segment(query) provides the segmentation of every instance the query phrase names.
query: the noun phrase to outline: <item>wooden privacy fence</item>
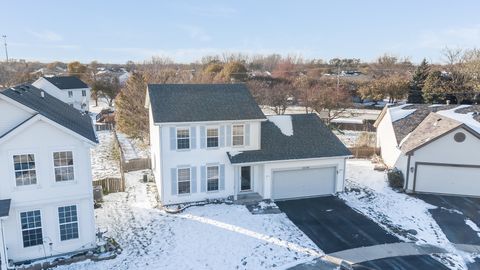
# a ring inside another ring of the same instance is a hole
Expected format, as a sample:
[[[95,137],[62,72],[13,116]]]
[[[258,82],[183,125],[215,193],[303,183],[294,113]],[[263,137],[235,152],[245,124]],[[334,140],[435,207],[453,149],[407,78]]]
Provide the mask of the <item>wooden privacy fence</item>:
[[[359,146],[357,147],[349,147],[349,149],[352,153],[352,155],[356,158],[367,158],[371,157],[375,155],[380,155],[380,148],[376,147],[366,146]]]
[[[102,186],[102,188],[103,192],[108,193],[123,192],[124,190],[124,181],[120,178],[103,178],[105,179],[95,180],[93,182],[93,186]]]
[[[136,158],[138,159],[133,159],[126,161],[123,162],[123,168],[124,172],[127,172],[141,170],[150,169],[151,167],[151,162],[150,158]]]

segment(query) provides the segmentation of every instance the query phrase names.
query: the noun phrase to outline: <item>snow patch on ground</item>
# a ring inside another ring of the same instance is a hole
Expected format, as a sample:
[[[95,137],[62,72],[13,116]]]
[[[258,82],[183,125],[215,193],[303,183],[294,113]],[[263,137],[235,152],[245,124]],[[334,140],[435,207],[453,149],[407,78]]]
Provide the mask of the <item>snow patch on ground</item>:
[[[106,178],[119,178],[120,174],[119,161],[114,157],[113,152],[113,144],[114,136],[113,132],[109,131],[98,131],[97,136],[99,140],[99,144],[91,149],[91,154],[92,172],[93,180],[98,180]]]
[[[480,238],[480,229],[472,220],[468,219],[465,220],[466,225],[467,225],[473,230],[476,232],[477,232],[477,234]]]
[[[191,207],[181,214],[168,214],[157,208],[155,183],[142,183],[142,171],[126,173],[126,192],[110,194],[104,197],[105,202],[101,208],[95,210],[97,227],[109,230],[106,235],[114,237],[125,250],[116,259],[94,263],[90,261],[58,267],[57,270],[102,270],[106,269],[125,270],[168,269],[283,269],[301,262],[312,260],[323,254],[321,250],[283,214],[252,215],[245,206],[221,204]]]
[[[410,104],[404,104],[399,106],[389,108],[390,111],[391,121],[394,122],[404,118],[416,111],[416,109],[411,109],[407,110],[402,108],[412,105]]]
[[[149,147],[145,143],[138,139],[134,139],[128,138],[129,137],[125,134],[118,132],[117,133],[117,137],[122,148],[124,153],[125,160],[129,160],[143,158],[148,158],[150,155]]]
[[[284,135],[288,136],[292,136],[294,131],[293,130],[292,119],[290,115],[277,115],[273,116],[267,116],[268,120],[276,125],[281,131]]]
[[[395,235],[404,241],[413,241],[419,244],[429,244],[442,247],[450,252],[448,255],[442,256],[442,262],[448,264],[445,260],[454,264],[448,266],[454,269],[467,269],[465,260],[469,261],[468,255],[457,250],[448,239],[431,215],[428,210],[436,207],[403,193],[399,193],[391,189],[388,185],[385,172],[381,172],[375,171],[370,161],[366,160],[347,160],[346,179],[347,192],[339,195],[350,206],[376,222],[381,226]]]
[[[460,113],[456,113],[455,111],[463,108],[469,107],[471,105],[462,105],[452,109],[439,111],[437,113],[443,116],[445,116],[465,124],[476,131],[480,133],[480,122],[479,122],[473,118],[473,112],[464,114]]]

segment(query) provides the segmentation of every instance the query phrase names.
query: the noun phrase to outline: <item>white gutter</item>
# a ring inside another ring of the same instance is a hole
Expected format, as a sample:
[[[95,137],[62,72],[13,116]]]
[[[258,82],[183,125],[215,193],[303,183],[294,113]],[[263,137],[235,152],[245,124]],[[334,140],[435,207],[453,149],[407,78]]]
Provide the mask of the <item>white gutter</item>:
[[[255,122],[264,122],[269,120],[267,119],[247,119],[243,120],[226,120],[208,121],[204,121],[176,122],[154,122],[153,124],[156,126],[167,126],[186,125],[197,124],[202,125],[216,123],[236,123]]]
[[[345,159],[353,157],[353,155],[347,155],[345,156],[341,156],[323,157],[315,158],[295,159],[278,160],[266,161],[251,162],[239,163],[230,163],[234,166],[241,165],[241,166],[246,165],[252,165],[270,163],[280,163],[284,162],[301,161],[313,161],[318,160],[337,159]]]

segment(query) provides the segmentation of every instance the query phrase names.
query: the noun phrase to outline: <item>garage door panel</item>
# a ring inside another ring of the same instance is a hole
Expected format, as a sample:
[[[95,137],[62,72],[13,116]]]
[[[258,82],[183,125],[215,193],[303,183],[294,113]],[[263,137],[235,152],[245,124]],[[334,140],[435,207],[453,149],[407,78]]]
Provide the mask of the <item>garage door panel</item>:
[[[480,196],[480,168],[472,167],[449,166],[429,165],[422,164],[417,166],[415,189],[415,191],[421,192],[436,193],[463,195]]]
[[[273,184],[272,197],[275,199],[282,199],[306,197],[320,196],[334,193],[335,189],[336,167],[328,167],[326,168],[316,168],[280,171],[273,172]]]

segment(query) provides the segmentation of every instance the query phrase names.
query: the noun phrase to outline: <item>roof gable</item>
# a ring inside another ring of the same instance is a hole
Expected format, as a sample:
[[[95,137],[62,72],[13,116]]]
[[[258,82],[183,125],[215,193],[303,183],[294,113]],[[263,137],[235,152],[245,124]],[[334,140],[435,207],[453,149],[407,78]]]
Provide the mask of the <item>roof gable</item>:
[[[153,120],[156,123],[190,122],[211,121],[242,120],[265,119],[265,115],[262,112],[250,93],[249,89],[243,84],[150,84],[148,87],[148,99],[152,110]]]
[[[320,158],[346,156],[350,156],[351,152],[346,147],[331,131],[320,119],[316,114],[291,114],[293,134],[285,135],[277,125],[271,121],[266,121],[262,123],[261,130],[261,150],[246,151],[235,155],[229,155],[231,163],[245,163],[284,160],[303,159]]]
[[[0,94],[7,98],[12,100],[23,106],[25,106],[57,124],[66,128],[94,143],[98,142],[96,135],[94,131],[92,121],[89,115],[81,112],[41,90],[31,85],[21,85],[12,88],[6,89],[0,92]]]
[[[59,89],[63,90],[74,89],[84,88],[88,88],[88,85],[78,78],[74,76],[57,76],[53,77],[42,77],[46,80],[55,86]]]

